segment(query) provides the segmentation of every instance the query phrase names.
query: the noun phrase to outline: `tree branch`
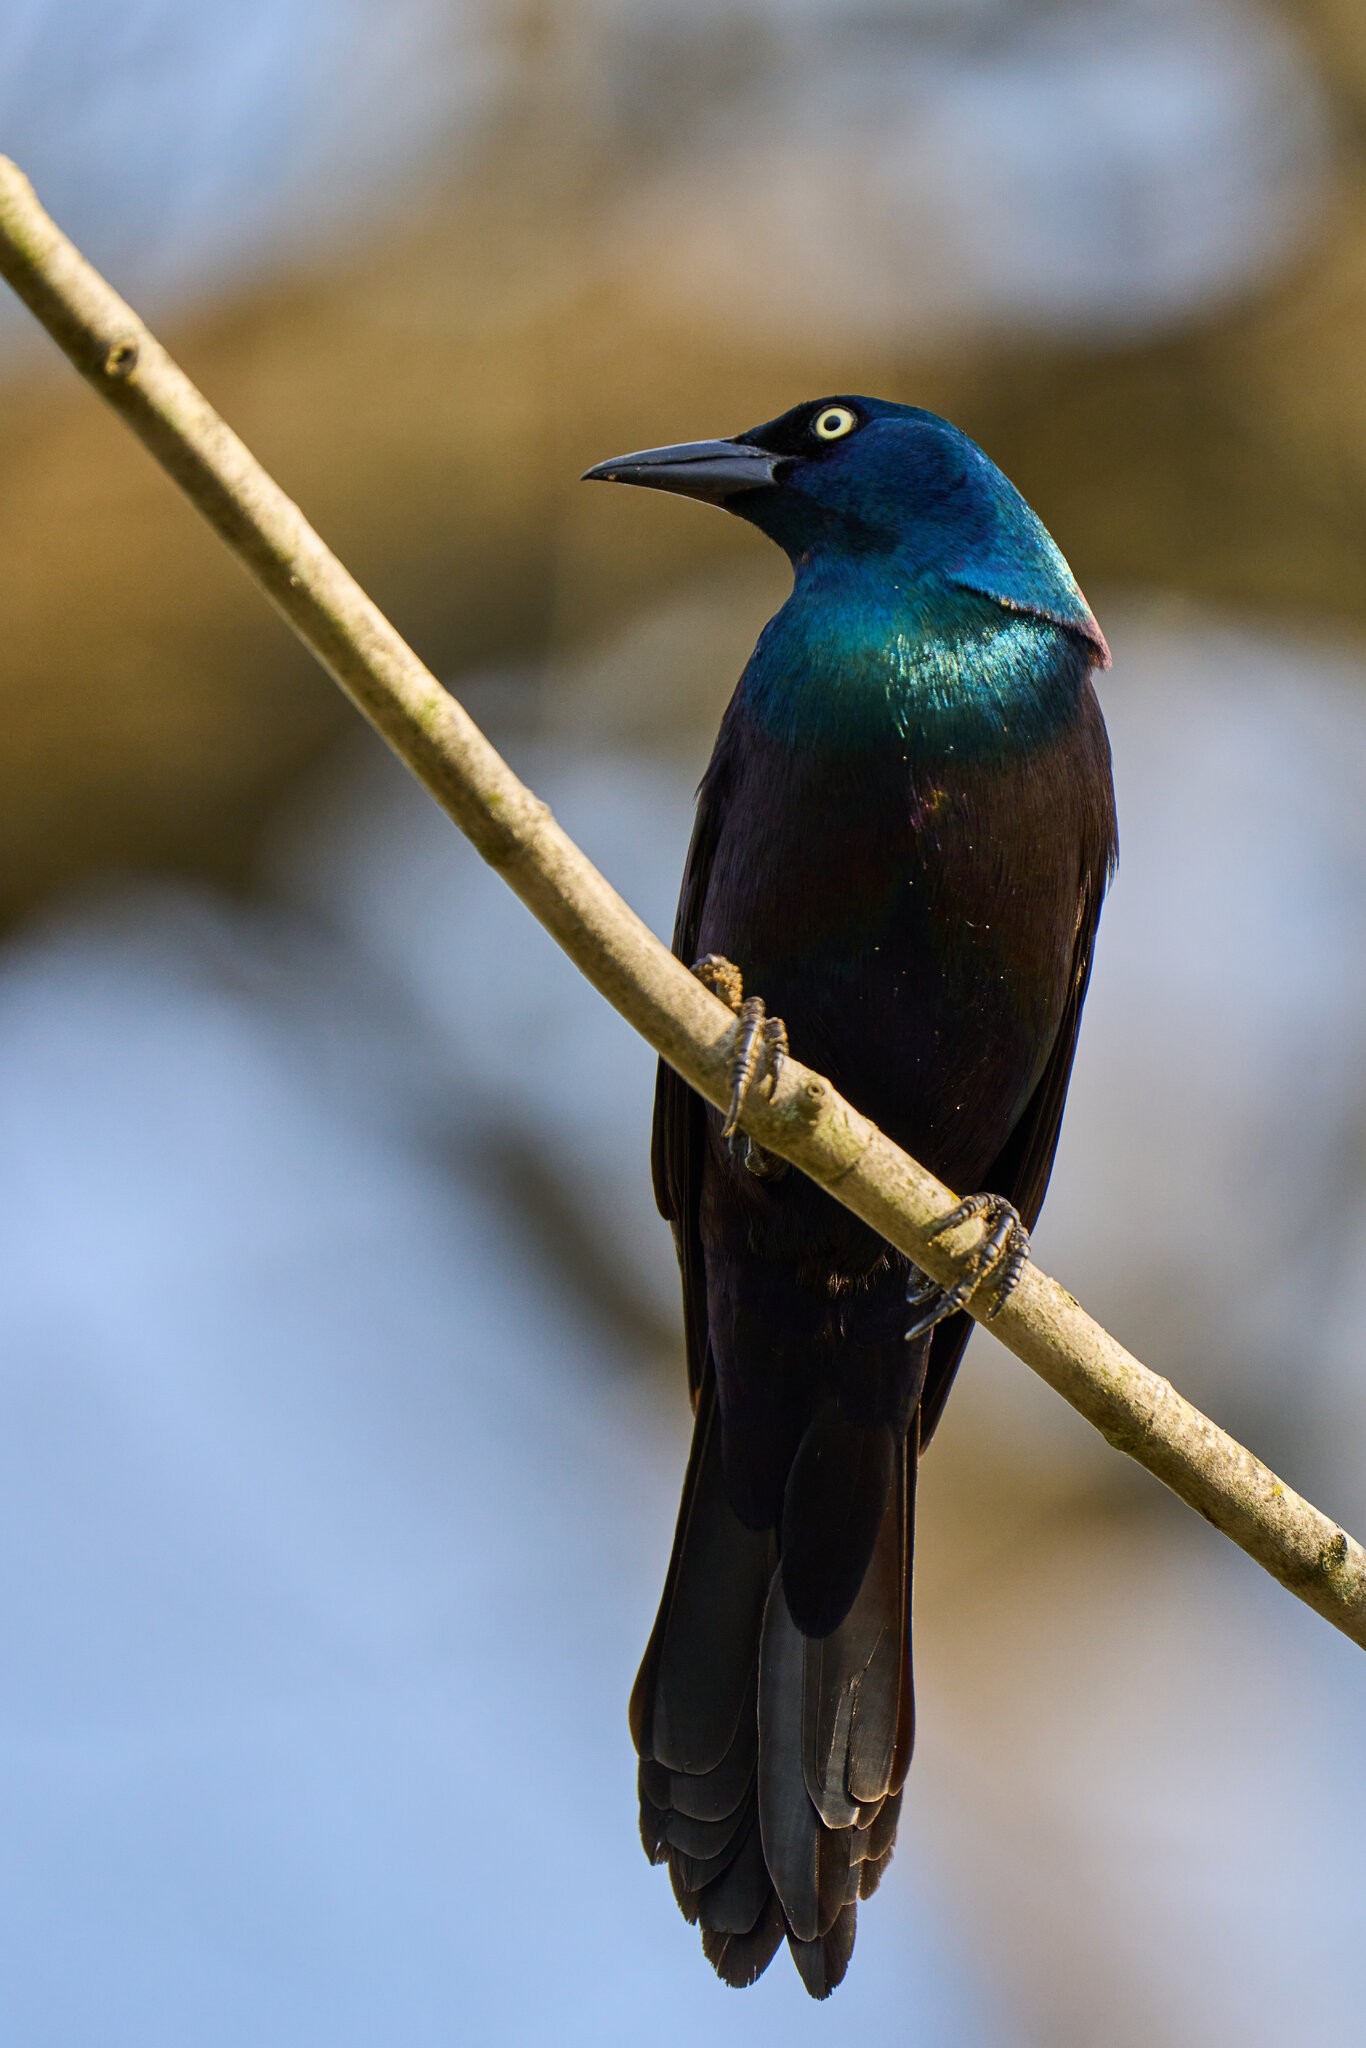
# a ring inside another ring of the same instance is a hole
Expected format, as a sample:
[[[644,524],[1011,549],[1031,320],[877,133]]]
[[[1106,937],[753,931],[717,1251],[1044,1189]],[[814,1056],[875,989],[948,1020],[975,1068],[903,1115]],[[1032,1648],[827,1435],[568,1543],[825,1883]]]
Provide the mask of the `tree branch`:
[[[696,1090],[723,1108],[735,1019],[665,948],[589,862],[404,641],[142,323],[58,230],[15,165],[0,157],[0,271],[92,386],[119,412],[351,699],[600,992]],[[1360,1545],[1117,1343],[1059,1285],[1030,1264],[991,1331],[1115,1445],[1142,1464],[1324,1618],[1366,1648],[1366,1555]],[[752,1099],[742,1122],[761,1144],[795,1164],[942,1284],[952,1284],[958,1256],[975,1242],[982,1226],[970,1223],[943,1241],[928,1235],[957,1197],[843,1100],[826,1080],[792,1059],[773,1098]]]

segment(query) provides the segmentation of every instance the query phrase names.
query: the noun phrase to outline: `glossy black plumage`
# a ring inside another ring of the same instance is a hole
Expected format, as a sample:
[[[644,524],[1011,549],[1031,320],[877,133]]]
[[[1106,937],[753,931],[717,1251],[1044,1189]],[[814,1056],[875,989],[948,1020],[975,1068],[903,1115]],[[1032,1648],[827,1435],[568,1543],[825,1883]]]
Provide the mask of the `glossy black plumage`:
[[[726,715],[700,794],[673,942],[680,959],[724,955],[786,1023],[794,1051],[960,1193],[989,1188],[1035,1220],[1051,1168],[1115,837],[1107,740],[1089,677],[1105,645],[1059,554],[1020,498],[965,437],[932,416],[857,398],[804,407],[739,442],[705,444],[693,470],[671,450],[604,466],[603,472],[684,491],[691,477],[785,545],[797,569],[793,598],[766,630]],[[679,1247],[695,1437],[664,1598],[632,1699],[644,1838],[727,1982],[752,1982],[785,1936],[808,1991],[823,1997],[842,1977],[853,1946],[855,1910],[886,1868],[913,1742],[910,1609],[915,1466],[937,1423],[971,1325],[961,1313],[908,1344],[908,1263],[800,1174],[758,1178],[722,1139],[719,1118],[661,1067],[654,1130],[655,1191]]]

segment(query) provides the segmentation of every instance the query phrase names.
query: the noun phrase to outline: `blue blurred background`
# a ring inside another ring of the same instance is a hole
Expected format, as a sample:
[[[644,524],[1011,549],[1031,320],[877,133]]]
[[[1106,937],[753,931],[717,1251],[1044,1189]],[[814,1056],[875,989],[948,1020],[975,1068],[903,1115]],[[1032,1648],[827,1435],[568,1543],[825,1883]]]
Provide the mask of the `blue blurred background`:
[[[687,1428],[671,1253],[645,1170],[652,1061],[363,730],[164,481],[12,305],[0,311],[0,2039],[26,2044],[501,2044],[902,2039],[948,2048],[1233,2048],[1254,2040],[1357,2041],[1366,1839],[1360,1658],[979,1337],[925,1473],[918,1599],[919,1750],[897,1860],[833,2006],[812,2009],[783,1964],[743,1998],[719,1988],[637,1843],[625,1702],[666,1556]],[[0,135],[68,229],[126,292],[631,901],[665,931],[710,732],[784,573],[756,535],[688,505],[577,490],[584,464],[634,445],[735,430],[825,390],[872,390],[942,409],[986,444],[1047,518],[1105,623],[1123,843],[1040,1257],[1132,1346],[1350,1526],[1366,1526],[1366,580],[1366,26],[1343,0],[487,0],[248,0],[226,12],[185,0],[9,0],[0,45]]]

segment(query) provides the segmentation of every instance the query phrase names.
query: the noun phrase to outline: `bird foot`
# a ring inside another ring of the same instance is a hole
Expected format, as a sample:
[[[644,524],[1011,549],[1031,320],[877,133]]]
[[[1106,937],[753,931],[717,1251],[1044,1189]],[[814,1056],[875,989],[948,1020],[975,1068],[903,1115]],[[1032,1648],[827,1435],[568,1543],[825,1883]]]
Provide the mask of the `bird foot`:
[[[786,1027],[781,1018],[768,1016],[762,997],[744,997],[741,970],[725,957],[710,953],[694,964],[691,971],[735,1013],[738,1022],[730,1066],[731,1097],[722,1134],[733,1156],[758,1178],[777,1178],[787,1170],[787,1162],[764,1150],[737,1127],[744,1106],[762,1071],[767,1071],[770,1097],[777,1088],[789,1047]]]
[[[904,1335],[907,1341],[920,1337],[949,1316],[964,1308],[984,1284],[994,1288],[994,1297],[984,1319],[993,1320],[1014,1291],[1031,1253],[1030,1238],[1015,1207],[1001,1196],[980,1192],[961,1201],[931,1232],[932,1240],[977,1217],[985,1220],[984,1234],[965,1261],[961,1277],[952,1288],[943,1288],[913,1266],[906,1296],[907,1306],[916,1313]]]

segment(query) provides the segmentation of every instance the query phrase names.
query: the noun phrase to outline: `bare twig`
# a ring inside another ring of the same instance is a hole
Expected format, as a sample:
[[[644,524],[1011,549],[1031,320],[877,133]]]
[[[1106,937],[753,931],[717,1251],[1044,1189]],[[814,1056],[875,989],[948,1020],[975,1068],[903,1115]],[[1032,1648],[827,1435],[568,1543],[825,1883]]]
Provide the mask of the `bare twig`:
[[[600,875],[431,674],[142,323],[58,230],[17,168],[0,157],[0,271],[89,382],[116,408],[344,690],[596,987],[689,1083],[718,1107],[726,1106],[734,1017],[665,948]],[[1366,1648],[1366,1555],[1360,1545],[1099,1328],[1062,1287],[1030,1264],[992,1332],[1115,1445],[1140,1462],[1316,1611]],[[751,1099],[742,1123],[763,1146],[793,1162],[940,1282],[948,1283],[982,1226],[969,1224],[944,1241],[928,1235],[957,1198],[849,1105],[818,1075],[790,1059],[774,1096]]]

